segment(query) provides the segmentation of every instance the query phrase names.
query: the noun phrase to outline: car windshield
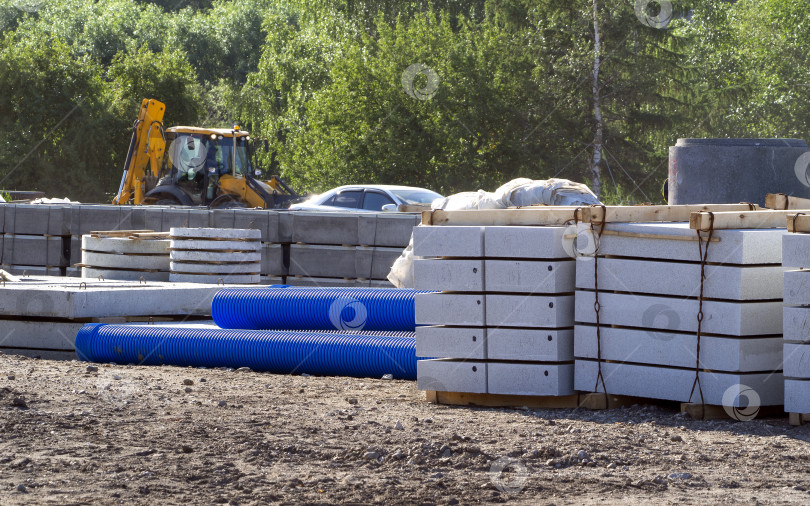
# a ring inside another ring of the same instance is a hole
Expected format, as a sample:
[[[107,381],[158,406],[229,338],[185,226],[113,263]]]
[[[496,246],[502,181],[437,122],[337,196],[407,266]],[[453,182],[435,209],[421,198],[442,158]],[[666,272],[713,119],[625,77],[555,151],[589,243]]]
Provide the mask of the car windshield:
[[[166,136],[167,138],[165,171],[172,174],[172,169],[176,169],[175,174],[179,177],[185,176],[194,179],[188,175],[202,173],[207,170],[211,174],[223,175],[232,173],[234,141],[232,137],[218,136],[216,140],[207,135],[169,132]],[[251,169],[245,138],[240,136],[236,141],[236,173],[241,174],[249,173]]]
[[[407,204],[430,204],[434,200],[440,198],[444,198],[439,194],[430,190],[418,189],[397,189],[389,191],[398,198]]]

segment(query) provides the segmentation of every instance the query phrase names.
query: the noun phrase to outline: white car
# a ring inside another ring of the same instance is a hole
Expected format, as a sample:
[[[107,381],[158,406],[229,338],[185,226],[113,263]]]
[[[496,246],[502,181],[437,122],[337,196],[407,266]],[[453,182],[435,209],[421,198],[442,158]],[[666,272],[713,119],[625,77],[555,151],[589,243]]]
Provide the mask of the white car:
[[[443,197],[442,195],[427,189],[415,187],[386,185],[348,185],[335,188],[319,195],[309,198],[306,202],[290,205],[289,210],[377,212],[384,211],[396,211],[399,205],[406,204],[420,204],[429,206],[432,201]]]

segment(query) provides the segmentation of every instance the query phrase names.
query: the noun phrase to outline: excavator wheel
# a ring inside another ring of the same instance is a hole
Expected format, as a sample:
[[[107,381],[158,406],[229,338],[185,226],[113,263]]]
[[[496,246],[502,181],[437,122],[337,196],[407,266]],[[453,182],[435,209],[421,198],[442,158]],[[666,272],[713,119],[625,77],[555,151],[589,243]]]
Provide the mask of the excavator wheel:
[[[169,198],[165,198],[159,200],[154,203],[154,205],[167,206],[177,206],[182,205],[175,199]]]

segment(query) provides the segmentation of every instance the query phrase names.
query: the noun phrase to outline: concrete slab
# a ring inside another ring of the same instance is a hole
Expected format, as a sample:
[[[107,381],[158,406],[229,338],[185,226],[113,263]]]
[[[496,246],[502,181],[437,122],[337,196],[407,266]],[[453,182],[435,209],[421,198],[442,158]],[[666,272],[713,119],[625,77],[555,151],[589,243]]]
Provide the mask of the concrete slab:
[[[355,259],[356,267],[356,274],[358,278],[385,280],[393,265],[396,260],[402,253],[402,248],[377,247],[357,246]]]
[[[430,294],[416,294],[415,299],[415,316],[417,325],[451,325],[481,327],[485,326],[484,315],[484,295],[469,295],[432,293]]]
[[[784,292],[783,290],[784,305],[789,306],[810,306],[810,270],[791,270],[784,273]]]
[[[87,251],[126,254],[160,254],[169,255],[170,240],[136,239],[109,237],[105,238],[86,236],[81,237],[81,245],[82,249]]]
[[[290,247],[284,245],[263,243],[261,253],[261,274],[265,276],[285,276],[289,273],[287,265],[284,260],[285,254],[285,248]],[[289,252],[287,252],[287,262],[289,262]]]
[[[2,244],[2,263],[8,265],[20,265],[66,267],[69,261],[69,250],[65,251],[64,246],[66,241],[61,237],[29,235],[4,234]]]
[[[292,242],[310,244],[335,245],[359,245],[358,229],[359,225],[358,213],[322,213],[294,211],[292,215]]]
[[[574,333],[573,329],[555,330],[496,328],[489,328],[486,335],[487,349],[487,358],[493,360],[552,362],[565,362],[574,360]]]
[[[700,292],[700,264],[690,263],[612,258],[600,258],[598,280],[600,290],[657,295],[673,295],[689,297],[697,297]],[[784,267],[776,265],[772,266],[741,266],[707,265],[705,270],[704,297],[709,298],[731,300],[749,300],[782,299]],[[594,257],[579,257],[576,261],[576,288],[594,289]]]
[[[810,343],[810,307],[783,307],[783,336],[785,341]]]
[[[172,241],[180,240],[195,239],[228,240],[257,241],[261,241],[261,231],[253,229],[228,229],[206,228],[174,227],[170,229],[170,237]]]
[[[454,392],[487,393],[487,362],[457,361],[445,359],[437,359],[435,360],[418,360],[417,365],[417,389],[422,390],[428,390]]]
[[[71,205],[45,204],[3,204],[3,233],[9,234],[32,235],[70,235]]]
[[[199,315],[210,315],[211,299],[222,286],[197,284],[148,282],[144,284],[136,281],[105,280],[47,277],[31,277],[17,283],[8,283],[0,291],[0,316],[14,316],[71,319],[124,316]]]
[[[261,249],[262,243],[258,241],[241,241],[219,240],[197,239],[182,239],[176,238],[169,241],[170,249],[183,250],[208,251],[244,251],[255,252]]]
[[[805,379],[810,379],[810,344],[801,343],[784,343],[783,352],[783,368],[785,377]]]
[[[151,206],[123,206],[123,212],[125,219],[129,221],[130,225],[133,230],[148,230],[161,231],[163,214],[163,208]]]
[[[78,358],[74,351],[63,351],[45,350],[16,348],[0,348],[0,352],[9,355],[13,355],[24,356],[35,359],[50,360],[59,360],[70,361]]]
[[[15,265],[6,265],[2,264],[0,268],[15,275],[26,276],[38,276],[59,277],[63,275],[62,270],[63,268],[57,267],[37,266]]]
[[[413,228],[414,248],[414,255],[424,257],[445,257],[480,258],[484,257],[484,236],[483,227],[456,226],[421,226]]]
[[[99,268],[135,269],[142,270],[159,270],[168,272],[170,269],[170,260],[168,254],[150,254],[146,255],[130,254],[105,253],[89,251],[84,251],[82,257],[82,264],[88,266]]]
[[[810,268],[810,234],[788,233],[782,236],[782,265],[786,267],[797,268]]]
[[[496,257],[511,258],[546,259],[571,259],[573,251],[567,246],[565,237],[566,233],[574,233],[574,227],[553,227],[513,226],[491,226],[485,228],[485,251],[488,258]]]
[[[481,327],[477,328],[434,326],[422,326],[416,328],[416,356],[421,357],[432,357],[466,359],[476,359],[483,360],[487,358],[486,353],[487,349],[486,342],[486,330]]]
[[[571,260],[557,261],[509,260],[494,260],[486,259],[485,264],[485,284],[487,292],[530,293],[540,294],[573,293],[575,281],[575,262]]]
[[[278,239],[274,242],[284,243],[288,243],[292,242],[293,230],[293,215],[297,212],[293,211],[281,211],[278,216]]]
[[[486,322],[488,326],[532,327],[557,328],[572,326],[574,322],[574,295],[550,296],[528,295],[500,295],[486,294]]]
[[[170,282],[183,283],[224,284],[229,285],[242,285],[259,284],[260,280],[260,276],[258,273],[252,274],[194,274],[170,272],[169,278]]]
[[[694,368],[696,361],[696,334],[604,327],[601,330],[601,348],[603,360],[688,368]],[[782,340],[780,336],[774,336],[758,338],[733,338],[709,336],[703,335],[701,339],[701,365],[704,369],[729,372],[756,372],[780,370],[782,362]],[[596,326],[576,325],[574,333],[574,353],[577,358],[597,359]]]
[[[261,263],[261,251],[245,252],[227,252],[205,251],[193,251],[176,249],[172,249],[170,253],[170,257],[172,261],[183,262],[192,262],[209,263],[213,262],[230,264],[231,263],[243,263],[247,262],[254,263]]]
[[[792,413],[810,413],[810,380],[805,380],[786,378],[784,384],[785,393],[784,406],[785,412]]]
[[[206,209],[176,208],[162,208],[162,214],[161,231],[167,232],[174,228],[204,228],[210,226],[209,217],[210,211]]]
[[[574,364],[548,364],[489,362],[487,369],[488,386],[487,391],[491,394],[552,396],[562,396],[574,394]]]
[[[229,275],[236,274],[243,274],[247,273],[252,274],[260,273],[261,269],[261,262],[243,263],[236,263],[224,265],[189,262],[179,262],[171,261],[167,272],[193,274],[225,274]]]
[[[132,270],[110,269],[87,267],[82,267],[79,275],[83,278],[110,280],[121,280],[138,281],[142,279],[145,281],[154,281],[169,282],[169,270],[155,272],[143,270]]]
[[[410,240],[413,228],[421,222],[421,214],[393,213],[363,213],[358,216],[358,244],[366,246],[397,247],[403,249],[407,246]]]
[[[91,205],[83,204],[71,206],[70,218],[71,218],[69,231],[71,235],[85,235],[92,231],[132,230],[130,212],[124,212],[124,206],[102,205]]]
[[[698,301],[693,299],[599,292],[600,309],[600,324],[634,327],[644,329],[659,329],[673,331],[697,332],[697,321]],[[782,305],[780,301],[770,302],[725,302],[706,299],[703,304],[704,319],[702,325],[703,333],[733,336],[773,336],[782,334]],[[595,323],[594,292],[577,290],[575,317],[577,323]]]
[[[414,276],[414,285],[417,290],[425,290],[469,292],[482,292],[484,288],[483,279],[484,267],[484,260],[456,260],[434,259],[416,259],[413,264]]]
[[[356,263],[356,248],[352,246],[336,246],[301,244],[292,244],[290,247],[289,274],[313,277],[338,277],[357,278]]]
[[[74,323],[67,321],[41,321],[19,320],[3,320],[2,328],[0,328],[0,348],[4,347],[38,349],[44,349],[68,351],[73,351],[76,335],[84,323]]]
[[[286,276],[285,283],[291,286],[326,287],[344,287],[357,288],[361,287],[382,288],[395,288],[390,282],[382,280],[353,279],[349,278],[334,278],[294,276]]]
[[[243,229],[257,229],[261,231],[261,240],[264,242],[280,242],[278,231],[279,212],[272,210],[250,209],[235,209],[233,212],[233,224],[232,228]]]
[[[700,261],[695,231],[690,229],[688,223],[617,223],[607,224],[604,230],[625,235],[603,235],[599,245],[599,254],[603,256],[618,256],[647,259],[660,259],[674,261]],[[781,264],[782,258],[781,252],[782,236],[786,233],[786,229],[745,229],[741,230],[716,230],[712,237],[720,239],[709,247],[708,262],[724,264]],[[580,254],[592,254],[595,246],[595,239],[589,237],[590,224],[578,224],[577,249]],[[651,239],[649,235],[661,235],[661,239]]]
[[[700,395],[696,388],[690,401],[690,394],[695,377],[694,370],[643,365],[603,362],[601,367],[608,393],[616,395],[623,395],[682,402],[700,402]],[[750,395],[757,394],[761,406],[778,406],[783,404],[784,396],[784,381],[781,372],[773,373],[736,373],[700,372],[700,380],[705,403],[713,405],[726,405],[730,407],[747,407],[745,396],[739,393],[748,390]],[[601,380],[597,388],[597,362],[590,360],[575,360],[575,389],[586,392],[603,391]]]

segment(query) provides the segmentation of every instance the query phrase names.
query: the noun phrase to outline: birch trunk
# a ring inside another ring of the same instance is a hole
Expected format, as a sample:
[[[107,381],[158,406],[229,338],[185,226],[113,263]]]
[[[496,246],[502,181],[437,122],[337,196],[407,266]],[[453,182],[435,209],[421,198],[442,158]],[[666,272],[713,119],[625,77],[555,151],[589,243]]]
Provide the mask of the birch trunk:
[[[599,76],[601,60],[601,49],[600,30],[598,16],[598,7],[597,0],[592,0],[593,6],[594,38],[594,61],[592,77],[593,109],[595,124],[595,135],[593,141],[593,156],[590,165],[590,169],[592,176],[592,190],[597,196],[601,198],[601,187],[600,164],[602,156],[603,132],[603,122],[601,108],[601,102],[599,90]]]

